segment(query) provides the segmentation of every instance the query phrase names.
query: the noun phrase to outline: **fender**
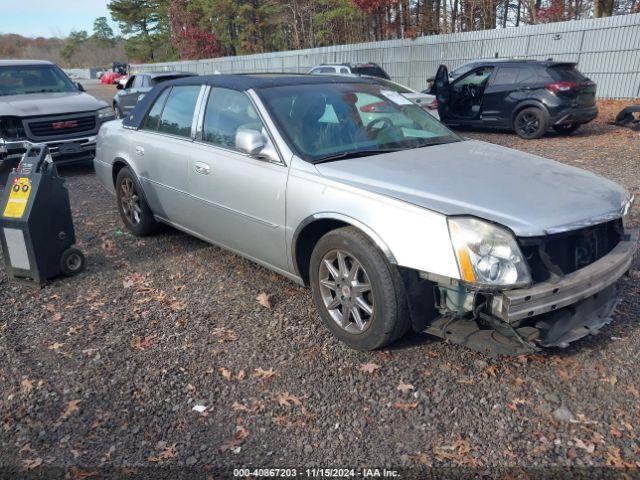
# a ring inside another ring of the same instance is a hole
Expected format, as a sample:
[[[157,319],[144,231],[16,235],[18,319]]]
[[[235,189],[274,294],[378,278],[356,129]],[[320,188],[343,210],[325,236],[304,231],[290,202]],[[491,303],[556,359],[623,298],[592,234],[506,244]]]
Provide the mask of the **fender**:
[[[548,120],[550,115],[549,111],[546,105],[541,101],[534,99],[527,99],[518,103],[513,110],[511,117],[511,124],[512,126],[518,112],[524,108],[529,107],[536,107],[542,110],[547,118]]]
[[[296,246],[300,232],[307,226],[317,220],[336,220],[346,223],[359,229],[372,240],[385,256],[391,264],[397,265],[397,260],[388,246],[375,231],[360,221],[352,217],[336,212],[322,212],[310,215],[301,222],[296,229],[293,235],[291,243],[291,261],[297,274],[301,274],[298,270],[296,258]]]

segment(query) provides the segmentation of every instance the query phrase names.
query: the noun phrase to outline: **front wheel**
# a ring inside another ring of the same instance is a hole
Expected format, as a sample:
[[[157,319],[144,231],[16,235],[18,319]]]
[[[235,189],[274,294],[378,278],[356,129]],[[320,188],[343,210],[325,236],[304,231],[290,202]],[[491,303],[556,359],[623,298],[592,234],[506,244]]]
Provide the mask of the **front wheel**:
[[[540,108],[532,107],[522,109],[517,115],[514,120],[514,130],[522,139],[536,139],[542,137],[545,133],[548,127],[548,123],[545,113]]]
[[[567,135],[571,134],[577,130],[581,125],[579,124],[569,124],[565,125],[554,125],[553,128],[556,132],[562,135]]]
[[[334,336],[351,347],[360,350],[373,350],[384,346],[399,338],[407,332],[410,326],[407,299],[403,283],[397,268],[391,265],[369,238],[353,227],[345,227],[330,232],[320,239],[313,251],[310,263],[310,280],[314,301],[324,322]]]

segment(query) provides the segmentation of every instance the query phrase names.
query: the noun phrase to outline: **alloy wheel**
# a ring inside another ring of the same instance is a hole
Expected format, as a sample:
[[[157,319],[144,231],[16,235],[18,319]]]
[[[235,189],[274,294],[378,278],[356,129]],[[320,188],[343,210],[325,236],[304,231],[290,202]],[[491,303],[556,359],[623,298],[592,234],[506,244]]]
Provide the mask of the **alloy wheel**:
[[[140,223],[142,211],[139,202],[139,197],[135,186],[133,182],[130,178],[124,178],[120,186],[120,202],[123,213],[131,224],[136,225]]]
[[[360,261],[352,254],[343,250],[330,250],[322,259],[319,269],[319,290],[325,307],[332,318],[342,329],[352,334],[360,334],[366,331],[372,323],[374,312],[374,299],[369,277]]]
[[[540,126],[540,122],[538,117],[532,113],[525,113],[519,117],[517,127],[520,133],[526,136],[530,136],[534,135],[538,130]]]

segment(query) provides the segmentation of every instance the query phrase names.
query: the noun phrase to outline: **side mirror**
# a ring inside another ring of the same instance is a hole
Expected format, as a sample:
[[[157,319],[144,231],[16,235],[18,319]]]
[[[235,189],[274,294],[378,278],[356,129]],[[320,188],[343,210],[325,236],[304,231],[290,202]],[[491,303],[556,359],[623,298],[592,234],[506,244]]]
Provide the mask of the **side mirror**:
[[[85,89],[81,83],[77,82],[76,83],[76,87],[77,87],[79,91],[84,92],[85,92]]]
[[[235,141],[236,148],[240,151],[254,157],[270,161],[279,161],[279,157],[270,140],[265,138],[260,131],[246,128],[239,128],[236,134]]]
[[[125,88],[123,84],[118,82],[116,84],[116,89],[119,90],[123,90]]]

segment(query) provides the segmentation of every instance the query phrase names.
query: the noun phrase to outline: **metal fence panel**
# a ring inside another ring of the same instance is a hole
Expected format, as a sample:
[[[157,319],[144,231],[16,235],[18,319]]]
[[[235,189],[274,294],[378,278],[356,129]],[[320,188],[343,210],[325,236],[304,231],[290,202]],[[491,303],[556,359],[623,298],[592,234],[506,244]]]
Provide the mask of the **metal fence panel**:
[[[264,72],[304,72],[321,63],[350,62],[375,62],[380,64],[394,80],[418,90],[425,89],[427,78],[433,76],[440,64],[445,64],[451,69],[474,59],[498,57],[502,58],[517,57],[543,60],[549,58],[561,61],[574,61],[579,63],[579,69],[598,84],[598,96],[602,98],[640,98],[640,13],[621,16],[472,32],[460,33],[348,45],[341,45],[303,50],[201,60],[132,65],[132,72],[167,70],[180,70],[202,74]]]

